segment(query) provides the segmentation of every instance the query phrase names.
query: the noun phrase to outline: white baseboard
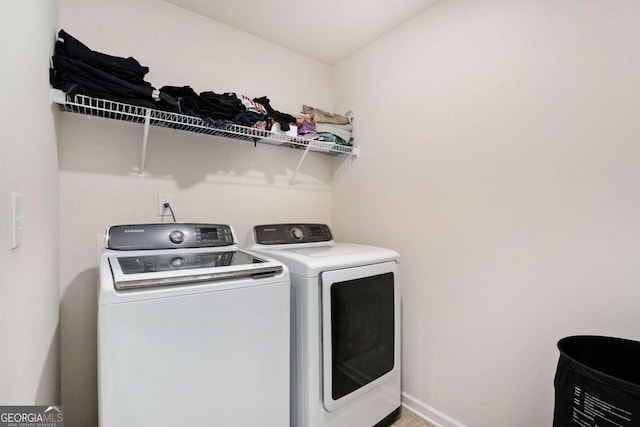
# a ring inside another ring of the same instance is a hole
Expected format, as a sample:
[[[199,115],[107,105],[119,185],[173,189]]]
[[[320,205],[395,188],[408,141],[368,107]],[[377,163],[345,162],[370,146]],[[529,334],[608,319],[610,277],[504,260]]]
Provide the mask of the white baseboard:
[[[436,427],[466,427],[465,425],[455,420],[449,416],[428,405],[412,396],[402,391],[402,405],[409,410],[413,412],[418,416],[424,419],[432,424]]]

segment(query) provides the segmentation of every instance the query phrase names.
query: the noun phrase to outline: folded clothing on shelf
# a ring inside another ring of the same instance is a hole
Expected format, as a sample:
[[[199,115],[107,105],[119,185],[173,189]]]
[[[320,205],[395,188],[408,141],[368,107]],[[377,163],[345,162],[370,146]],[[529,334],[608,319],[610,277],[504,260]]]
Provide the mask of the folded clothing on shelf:
[[[189,86],[163,86],[160,90],[161,93],[168,94],[176,100],[177,107],[174,111],[184,114],[196,116],[207,120],[214,121],[230,122],[235,120],[236,116],[241,113],[245,112],[245,108],[242,103],[235,94],[231,93],[218,94],[210,91],[197,93]],[[264,120],[264,114],[251,123],[250,125],[259,120]]]
[[[277,111],[271,107],[269,98],[264,96],[259,98],[253,98],[253,101],[261,105],[266,109],[268,118],[272,119],[274,122],[279,123],[281,130],[286,132],[290,130],[290,124],[297,124],[296,118],[289,114]]]
[[[290,143],[297,147],[305,145],[310,138],[345,145],[351,145],[351,117],[334,114],[313,107],[303,106],[304,114],[295,116],[274,109],[268,97],[251,98],[230,92],[220,93],[209,91],[197,93],[191,86],[163,86],[158,90],[149,82],[144,80],[150,69],[142,65],[133,57],[118,57],[92,50],[64,30],[60,30],[56,41],[50,74],[51,85],[73,99],[76,94],[147,108],[198,117],[211,125],[222,128],[230,123],[252,128],[253,135],[262,135],[258,130],[268,130],[291,138]],[[286,144],[286,138],[275,139]]]
[[[303,113],[310,115],[313,120],[316,124],[321,123],[328,123],[342,125],[348,125],[351,121],[350,117],[331,113],[307,105],[303,105]]]
[[[353,117],[350,111],[344,115],[333,114],[317,108],[303,105],[303,114],[298,117],[298,132],[301,136],[322,141],[331,142],[342,145],[352,146],[353,141],[352,134],[353,127],[351,123]]]
[[[348,142],[352,139],[352,131],[353,127],[351,124],[341,125],[330,124],[322,123],[317,123],[315,126],[318,133],[329,133],[335,135],[343,140],[343,141]]]
[[[78,94],[103,98],[128,103],[145,107],[156,107],[160,100],[169,104],[174,104],[175,100],[168,96],[163,97],[150,83],[145,81],[144,77],[149,71],[148,67],[143,66],[133,57],[126,58],[118,57],[94,51],[63,30],[59,30],[52,59],[53,68],[50,69],[50,82],[54,88],[59,89],[72,96]]]
[[[266,108],[261,104],[255,101],[244,95],[240,95],[240,100],[248,112],[252,112],[264,115],[266,116],[268,112]]]
[[[314,139],[318,137],[315,125],[310,115],[304,114],[293,115],[297,121],[297,131],[298,135],[308,139]]]
[[[251,111],[244,111],[237,114],[234,118],[234,122],[239,125],[251,127],[255,126],[257,123],[261,123],[261,127],[262,129],[266,128],[266,114],[263,114]]]
[[[335,143],[340,145],[351,146],[352,144],[351,140],[345,140],[342,138],[332,133],[326,132],[320,132],[322,133],[318,133],[318,135],[316,139],[320,141],[331,142]]]

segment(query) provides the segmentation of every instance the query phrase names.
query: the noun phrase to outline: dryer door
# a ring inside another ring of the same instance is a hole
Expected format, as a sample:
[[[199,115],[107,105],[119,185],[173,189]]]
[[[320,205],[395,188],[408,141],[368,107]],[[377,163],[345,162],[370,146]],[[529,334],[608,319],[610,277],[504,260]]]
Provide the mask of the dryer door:
[[[397,278],[397,265],[394,261],[385,263],[325,272],[321,274],[322,296],[323,376],[324,407],[329,411],[333,411],[382,385],[399,368],[400,346],[399,322],[400,300]]]

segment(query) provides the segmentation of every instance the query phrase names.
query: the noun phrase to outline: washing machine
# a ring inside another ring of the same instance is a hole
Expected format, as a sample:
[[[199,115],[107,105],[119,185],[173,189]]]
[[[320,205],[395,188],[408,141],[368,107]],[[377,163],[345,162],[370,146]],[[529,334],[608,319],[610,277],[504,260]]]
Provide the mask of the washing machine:
[[[362,245],[334,242],[331,231],[326,224],[272,224],[256,226],[249,232],[245,249],[258,256],[265,256],[280,261],[289,268],[292,290],[291,319],[291,425],[297,427],[379,427],[391,424],[398,415],[401,404],[400,371],[400,298],[398,272],[398,253],[388,249]]]
[[[238,250],[232,227],[218,224],[165,224],[114,225],[106,231],[105,249],[101,255],[99,273],[98,338],[99,422],[101,427],[245,426],[289,426],[290,284],[288,270],[282,263]]]

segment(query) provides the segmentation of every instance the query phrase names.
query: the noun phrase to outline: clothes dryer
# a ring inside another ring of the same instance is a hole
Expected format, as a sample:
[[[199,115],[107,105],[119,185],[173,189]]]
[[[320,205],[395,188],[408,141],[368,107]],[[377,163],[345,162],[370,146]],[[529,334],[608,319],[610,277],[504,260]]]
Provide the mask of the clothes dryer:
[[[248,235],[246,249],[258,256],[267,256],[283,263],[289,268],[292,288],[291,321],[291,425],[295,427],[369,427],[390,425],[397,416],[401,405],[400,372],[400,298],[398,272],[398,253],[388,249],[370,246],[334,242],[329,226],[322,224],[273,224],[255,226]]]

